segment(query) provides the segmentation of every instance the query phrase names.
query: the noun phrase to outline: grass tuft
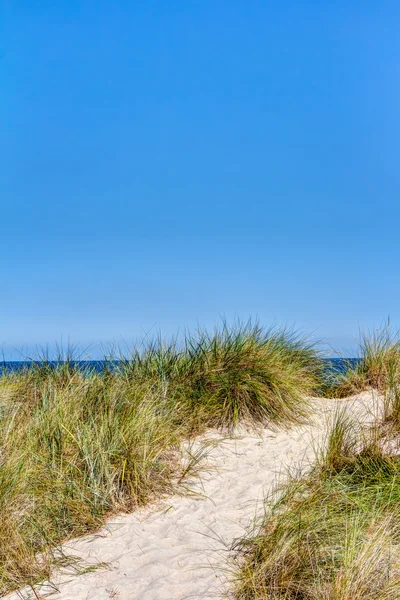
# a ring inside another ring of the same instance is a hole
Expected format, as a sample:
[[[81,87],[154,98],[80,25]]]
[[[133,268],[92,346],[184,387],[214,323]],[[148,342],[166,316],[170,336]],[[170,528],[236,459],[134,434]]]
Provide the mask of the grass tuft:
[[[388,387],[394,383],[399,384],[400,380],[400,337],[398,332],[393,332],[389,321],[380,328],[373,331],[361,334],[358,343],[360,361],[355,365],[350,361],[345,373],[336,374],[330,384],[326,385],[323,391],[324,395],[331,397],[344,398],[372,388],[384,394]]]
[[[280,499],[269,506],[259,532],[240,542],[237,547],[240,559],[237,575],[236,599],[243,600],[394,600],[400,597],[400,521],[398,517],[400,498],[400,456],[385,454],[375,440],[364,439],[343,413],[338,413],[325,452],[309,475],[288,482]]]
[[[186,340],[187,370],[187,393],[191,399],[194,409],[199,406],[205,408],[208,425],[233,427],[240,421],[249,424],[277,423],[281,425],[300,422],[307,414],[308,407],[306,397],[315,391],[323,370],[322,362],[318,357],[314,346],[305,339],[286,329],[263,331],[260,327],[249,324],[231,330],[226,325],[220,330],[211,335],[201,330],[196,337],[190,337]]]

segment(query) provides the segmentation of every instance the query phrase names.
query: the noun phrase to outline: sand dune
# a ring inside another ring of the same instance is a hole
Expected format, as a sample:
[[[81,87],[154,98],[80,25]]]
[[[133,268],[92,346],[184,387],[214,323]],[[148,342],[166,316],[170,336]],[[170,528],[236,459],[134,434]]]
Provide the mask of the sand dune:
[[[97,565],[95,570],[85,574],[55,573],[53,577],[59,591],[45,585],[39,589],[40,595],[63,600],[108,600],[112,598],[123,600],[203,600],[229,598],[230,556],[229,549],[236,538],[240,537],[263,510],[263,499],[272,491],[277,480],[284,475],[288,467],[305,469],[313,462],[316,447],[323,444],[330,419],[339,405],[344,406],[354,415],[363,420],[369,419],[378,402],[371,393],[364,393],[344,401],[314,399],[314,416],[310,424],[285,431],[264,429],[259,436],[240,431],[233,439],[222,439],[220,434],[212,432],[195,442],[199,445],[209,444],[209,451],[199,477],[185,483],[192,491],[192,495],[176,495],[148,508],[114,518],[98,534],[75,540],[65,545],[65,551],[81,557],[86,564]],[[19,596],[12,594],[7,598],[35,598],[32,592],[22,591]],[[219,441],[214,446],[209,443]]]

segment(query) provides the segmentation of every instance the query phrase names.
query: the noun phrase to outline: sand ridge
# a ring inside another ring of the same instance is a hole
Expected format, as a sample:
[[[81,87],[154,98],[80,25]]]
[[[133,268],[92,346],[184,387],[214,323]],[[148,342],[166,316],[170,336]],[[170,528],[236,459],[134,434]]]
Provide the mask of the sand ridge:
[[[94,571],[79,575],[55,573],[54,578],[58,591],[44,585],[39,588],[37,597],[49,597],[58,600],[209,600],[229,597],[230,562],[230,549],[234,541],[243,535],[257,516],[262,515],[264,498],[272,492],[278,480],[284,476],[288,468],[306,469],[313,463],[316,448],[323,445],[332,417],[340,405],[353,416],[364,421],[371,420],[378,409],[378,399],[370,391],[345,400],[313,399],[313,416],[310,423],[288,429],[263,429],[259,435],[240,431],[231,439],[222,438],[220,433],[210,432],[195,442],[200,445],[209,444],[209,451],[199,477],[184,483],[193,492],[189,495],[176,494],[156,504],[126,515],[115,516],[99,533],[68,542],[64,547],[66,553],[81,557],[85,563],[99,566]],[[7,596],[8,600],[35,598],[33,592],[22,591]]]

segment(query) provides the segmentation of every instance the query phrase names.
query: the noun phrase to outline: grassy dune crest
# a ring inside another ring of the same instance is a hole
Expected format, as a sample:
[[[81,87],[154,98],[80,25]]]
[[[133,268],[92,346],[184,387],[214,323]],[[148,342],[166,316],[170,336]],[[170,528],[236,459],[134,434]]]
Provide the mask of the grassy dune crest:
[[[231,330],[225,327],[213,336],[201,331],[196,337],[187,339],[185,356],[189,359],[185,366],[186,394],[190,398],[194,408],[199,407],[206,408],[208,424],[220,426],[234,426],[240,421],[250,424],[277,423],[281,425],[298,422],[306,416],[308,407],[305,396],[314,392],[322,374],[323,366],[317,355],[315,347],[306,340],[287,330],[270,330],[266,332],[256,326]]]
[[[320,386],[321,362],[317,351],[308,341],[287,330],[264,331],[257,326],[247,325],[230,328],[226,326],[212,334],[202,332],[187,337],[183,345],[156,343],[123,359],[115,366],[101,373],[81,371],[70,358],[57,366],[45,361],[22,373],[6,374],[0,379],[0,593],[48,578],[53,561],[64,559],[57,549],[61,542],[99,527],[107,515],[123,510],[130,510],[171,491],[180,474],[180,443],[212,426],[230,429],[240,422],[255,427],[265,423],[285,425],[303,420],[308,410],[304,396]]]

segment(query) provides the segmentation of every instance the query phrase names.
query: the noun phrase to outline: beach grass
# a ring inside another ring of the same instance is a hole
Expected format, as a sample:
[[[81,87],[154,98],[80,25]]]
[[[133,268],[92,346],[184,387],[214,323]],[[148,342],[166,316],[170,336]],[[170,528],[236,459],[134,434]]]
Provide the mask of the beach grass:
[[[323,394],[328,397],[344,398],[369,389],[374,389],[382,393],[393,384],[394,379],[400,379],[400,333],[392,330],[389,320],[379,328],[371,332],[364,332],[360,334],[358,342],[359,361],[355,364],[350,360],[344,373],[337,374],[331,379],[331,383],[324,386]]]
[[[201,331],[187,336],[182,344],[157,341],[114,361],[100,373],[80,367],[70,353],[55,364],[43,357],[33,367],[18,373],[5,373],[0,380],[0,594],[49,578],[52,565],[63,558],[59,545],[65,540],[96,530],[110,514],[132,510],[174,490],[176,483],[186,475],[187,467],[181,464],[180,444],[214,426],[231,431],[239,423],[252,428],[267,424],[285,426],[303,421],[308,411],[306,397],[320,386],[322,366],[318,350],[306,339],[287,329],[264,330],[250,323],[229,328],[226,324],[212,333]]]
[[[398,510],[400,503],[400,456],[385,449],[378,426],[366,431],[360,431],[344,413],[338,413],[331,431],[326,449],[308,475],[290,479],[284,486],[280,497],[268,505],[260,528],[237,543],[236,599],[241,600],[393,600],[400,598],[400,521]]]

